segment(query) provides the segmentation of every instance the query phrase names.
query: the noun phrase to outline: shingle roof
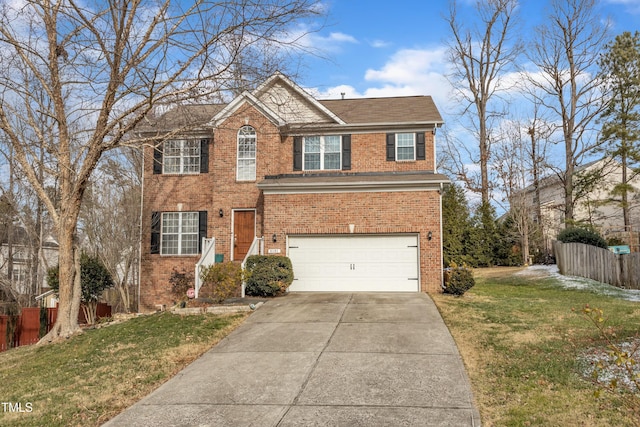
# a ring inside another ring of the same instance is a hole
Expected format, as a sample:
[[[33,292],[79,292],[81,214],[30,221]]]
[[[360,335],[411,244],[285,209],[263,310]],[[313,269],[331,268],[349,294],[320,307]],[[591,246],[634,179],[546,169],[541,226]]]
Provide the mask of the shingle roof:
[[[153,117],[148,117],[142,126],[138,127],[140,131],[159,131],[176,129],[177,128],[196,127],[204,125],[210,121],[214,116],[226,106],[226,104],[196,104],[192,105],[180,105],[175,107],[163,114]]]
[[[443,120],[435,105],[431,96],[409,96],[405,97],[369,98],[330,100],[319,100],[318,102],[336,115],[348,125],[419,124],[442,124]],[[218,113],[225,108],[227,104],[196,104],[192,105],[182,105],[175,107],[163,114],[155,117],[150,117],[138,128],[140,132],[151,131],[166,131],[179,128],[197,128],[206,124]]]
[[[369,98],[330,100],[320,100],[319,102],[349,124],[408,123],[443,122],[442,118],[435,105],[431,96],[408,96],[406,97]]]

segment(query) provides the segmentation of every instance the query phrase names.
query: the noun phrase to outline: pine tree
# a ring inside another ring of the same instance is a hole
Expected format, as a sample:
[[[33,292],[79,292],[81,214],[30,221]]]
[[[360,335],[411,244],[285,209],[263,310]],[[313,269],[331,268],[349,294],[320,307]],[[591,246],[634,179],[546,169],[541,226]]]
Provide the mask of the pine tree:
[[[622,179],[612,190],[612,198],[622,207],[625,227],[630,226],[629,203],[630,193],[636,190],[629,184],[632,177],[629,173],[640,166],[640,147],[638,143],[640,139],[640,33],[625,32],[616,37],[614,41],[607,45],[607,49],[600,57],[600,74],[604,81],[609,97],[606,107],[600,117],[603,122],[601,136],[605,152],[608,156],[620,161],[622,168]]]
[[[470,228],[470,216],[469,209],[464,190],[456,184],[452,184],[445,189],[442,200],[443,230],[443,249],[444,265],[448,266],[453,262],[459,265],[469,261],[467,255],[467,243],[469,238]]]

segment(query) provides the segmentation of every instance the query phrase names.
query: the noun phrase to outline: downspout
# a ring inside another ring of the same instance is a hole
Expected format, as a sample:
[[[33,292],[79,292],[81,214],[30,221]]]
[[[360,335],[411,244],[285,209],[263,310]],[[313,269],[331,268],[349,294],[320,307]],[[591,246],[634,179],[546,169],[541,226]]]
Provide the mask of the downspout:
[[[442,200],[444,189],[444,184],[440,182],[440,188],[438,192],[440,197],[439,196],[439,200],[440,230],[440,264],[441,262],[440,269],[440,279],[441,289],[444,289],[444,276],[443,253],[443,225],[442,204]]]
[[[142,257],[143,255],[142,234],[144,195],[144,184],[145,180],[144,173],[145,168],[144,167],[145,163],[144,146],[142,147],[141,184],[141,193],[140,208],[139,231],[139,240],[138,244],[139,248],[138,258],[137,285],[137,312],[140,313],[141,279]]]

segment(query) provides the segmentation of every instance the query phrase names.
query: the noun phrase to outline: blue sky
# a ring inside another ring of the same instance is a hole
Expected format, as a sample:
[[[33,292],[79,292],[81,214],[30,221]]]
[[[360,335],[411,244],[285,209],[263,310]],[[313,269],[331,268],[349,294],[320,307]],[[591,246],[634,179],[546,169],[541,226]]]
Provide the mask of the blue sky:
[[[308,68],[303,71],[299,83],[321,98],[339,98],[341,92],[345,92],[347,97],[416,95],[432,95],[445,118],[451,106],[447,105],[450,95],[449,86],[444,76],[446,72],[445,41],[449,35],[449,28],[443,17],[448,13],[448,0],[325,0],[328,13],[327,25],[319,32],[309,35],[306,43],[323,51],[328,59],[308,57],[306,63]],[[602,0],[597,4],[603,19],[609,17],[613,24],[613,35],[623,32],[640,30],[640,0]],[[535,0],[524,0],[520,2],[521,26],[525,34],[541,21],[546,14],[547,1]],[[459,16],[472,13],[475,0],[458,0]]]

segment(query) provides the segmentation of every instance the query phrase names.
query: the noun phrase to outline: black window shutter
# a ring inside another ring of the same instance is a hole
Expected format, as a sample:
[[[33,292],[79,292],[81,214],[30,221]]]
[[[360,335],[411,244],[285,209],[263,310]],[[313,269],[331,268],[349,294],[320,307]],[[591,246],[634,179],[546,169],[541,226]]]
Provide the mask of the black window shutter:
[[[294,137],[293,152],[293,170],[298,171],[302,170],[302,137],[298,136]]]
[[[386,160],[389,161],[395,161],[395,135],[394,133],[390,133],[386,135]]]
[[[342,170],[351,170],[351,135],[342,135]]]
[[[200,144],[200,173],[209,173],[209,145],[210,139],[201,139]]]
[[[198,252],[201,253],[202,251],[202,242],[203,238],[207,237],[207,211],[199,211],[199,223]]]
[[[163,144],[162,142],[157,144],[154,148],[154,152],[153,159],[154,157],[153,168],[153,174],[162,174],[163,164],[163,152],[162,150]]]
[[[161,225],[161,212],[152,212],[151,223],[151,247],[150,254],[160,254],[160,247]]]
[[[418,132],[420,133],[416,133],[416,160],[425,160],[426,158],[425,134],[424,132]]]

